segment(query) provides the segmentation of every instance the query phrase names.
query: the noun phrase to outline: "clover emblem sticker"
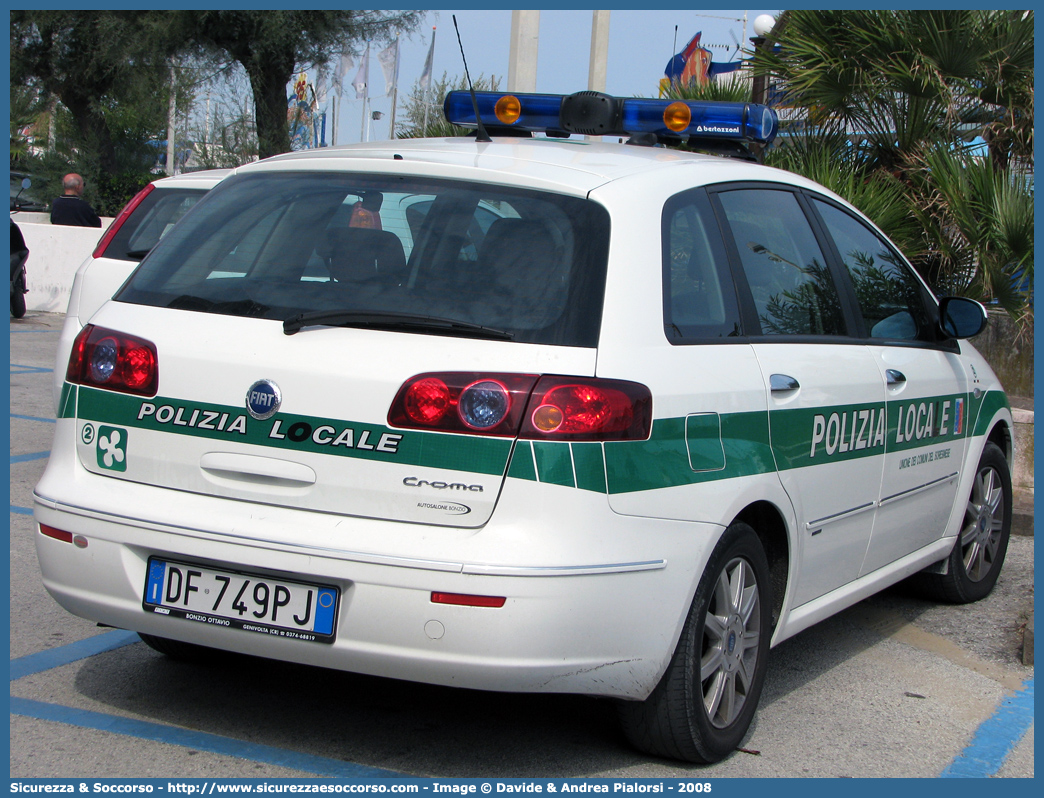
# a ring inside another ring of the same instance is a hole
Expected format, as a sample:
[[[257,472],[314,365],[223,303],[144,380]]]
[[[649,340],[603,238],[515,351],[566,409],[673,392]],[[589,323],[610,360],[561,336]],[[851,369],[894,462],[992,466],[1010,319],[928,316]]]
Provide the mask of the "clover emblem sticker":
[[[101,425],[98,430],[96,454],[98,466],[106,470],[122,472],[126,471],[126,453],[127,435],[126,430]]]

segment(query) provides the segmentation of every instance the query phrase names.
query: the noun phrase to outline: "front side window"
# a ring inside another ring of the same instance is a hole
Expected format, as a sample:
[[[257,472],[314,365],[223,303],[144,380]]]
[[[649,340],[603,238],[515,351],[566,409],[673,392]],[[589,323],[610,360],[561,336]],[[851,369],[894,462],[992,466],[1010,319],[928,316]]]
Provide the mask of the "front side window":
[[[754,302],[763,335],[844,335],[845,329],[840,298],[823,254],[796,197],[788,191],[765,189],[740,189],[718,193]]]
[[[663,244],[665,291],[665,330],[669,340],[717,338],[740,335],[740,322],[734,287],[719,232],[705,193],[701,190],[683,194],[671,199],[665,206],[663,222]]]
[[[207,312],[285,320],[303,313],[341,313],[360,317],[406,320],[415,328],[419,319],[459,322],[463,326],[490,328],[515,341],[594,347],[600,325],[609,237],[609,216],[601,205],[579,198],[506,187],[411,177],[308,173],[267,173],[233,177],[211,192],[202,208],[169,233],[117,297],[121,301]]]
[[[851,277],[857,299],[869,336],[876,339],[918,340],[930,337],[930,325],[924,304],[921,286],[898,255],[888,246],[886,242],[857,219],[835,206],[817,199],[813,201],[829,232]]]

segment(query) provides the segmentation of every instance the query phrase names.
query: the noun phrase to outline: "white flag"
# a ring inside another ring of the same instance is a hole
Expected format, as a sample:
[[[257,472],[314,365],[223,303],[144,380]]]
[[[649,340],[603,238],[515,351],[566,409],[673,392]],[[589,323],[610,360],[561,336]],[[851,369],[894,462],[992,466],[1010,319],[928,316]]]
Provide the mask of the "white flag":
[[[346,53],[342,53],[340,57],[339,62],[334,72],[332,82],[336,89],[336,93],[339,97],[343,92],[343,81],[347,73],[354,65],[354,61],[350,54]]]
[[[314,87],[315,100],[319,104],[325,103],[327,92],[327,76],[325,72],[320,72],[315,82]]]
[[[420,89],[427,89],[430,83],[433,61],[433,56],[435,40],[435,27],[433,27],[432,38],[428,53],[425,62],[423,71],[418,83]]]
[[[353,85],[356,91],[356,99],[364,99],[368,97],[368,72],[369,50],[369,43],[364,54],[358,71],[353,81]]]
[[[398,60],[398,38],[393,43],[383,50],[379,52],[378,57],[384,77],[386,90],[385,94],[390,95],[397,86]]]

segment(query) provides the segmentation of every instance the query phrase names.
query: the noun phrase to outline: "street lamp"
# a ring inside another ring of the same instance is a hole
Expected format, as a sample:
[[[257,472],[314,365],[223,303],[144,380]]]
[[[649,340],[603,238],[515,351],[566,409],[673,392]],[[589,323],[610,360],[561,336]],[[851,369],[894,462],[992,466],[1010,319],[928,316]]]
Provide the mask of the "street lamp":
[[[776,22],[775,18],[768,14],[758,15],[753,24],[755,36],[750,39],[754,47],[754,64],[759,63],[758,54],[763,48],[767,37],[771,32]],[[752,99],[755,104],[766,104],[767,98],[767,74],[755,74],[752,83]]]

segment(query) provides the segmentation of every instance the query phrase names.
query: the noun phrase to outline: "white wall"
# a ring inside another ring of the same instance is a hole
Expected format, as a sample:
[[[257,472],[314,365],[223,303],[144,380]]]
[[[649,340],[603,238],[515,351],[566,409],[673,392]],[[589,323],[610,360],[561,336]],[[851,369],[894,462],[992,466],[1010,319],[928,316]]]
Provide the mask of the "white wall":
[[[102,218],[102,228],[97,228],[51,225],[48,214],[19,212],[12,216],[21,231],[30,252],[26,266],[29,292],[26,296],[27,310],[66,313],[75,273],[84,260],[90,256],[102,235],[111,222],[112,218]]]

